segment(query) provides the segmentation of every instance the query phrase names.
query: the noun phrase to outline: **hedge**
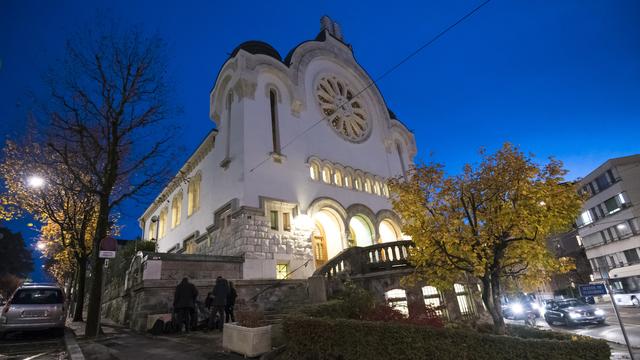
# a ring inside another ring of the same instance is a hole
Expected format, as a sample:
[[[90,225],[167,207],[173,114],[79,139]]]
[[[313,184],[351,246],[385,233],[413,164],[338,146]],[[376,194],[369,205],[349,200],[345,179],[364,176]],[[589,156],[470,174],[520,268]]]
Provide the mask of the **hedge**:
[[[500,336],[467,330],[451,329],[439,329],[399,324],[393,324],[344,319],[314,318],[302,316],[293,316],[285,319],[283,323],[283,332],[287,342],[286,358],[319,360],[330,359],[352,360],[369,359],[392,359],[495,360],[530,359],[553,360],[609,360],[610,350],[608,344],[603,340],[568,335],[559,339],[526,338],[514,336]],[[520,336],[527,336],[521,331]]]

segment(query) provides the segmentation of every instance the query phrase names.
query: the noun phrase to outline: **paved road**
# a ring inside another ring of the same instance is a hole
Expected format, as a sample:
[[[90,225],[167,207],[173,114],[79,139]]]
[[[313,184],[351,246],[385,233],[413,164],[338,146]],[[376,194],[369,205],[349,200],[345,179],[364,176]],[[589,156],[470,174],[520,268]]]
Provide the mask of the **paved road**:
[[[6,338],[0,340],[0,360],[7,360],[30,359],[35,360],[59,360],[66,359],[66,355],[64,343],[64,338],[61,336],[54,335],[49,331],[40,331],[38,332],[12,333],[7,334]]]

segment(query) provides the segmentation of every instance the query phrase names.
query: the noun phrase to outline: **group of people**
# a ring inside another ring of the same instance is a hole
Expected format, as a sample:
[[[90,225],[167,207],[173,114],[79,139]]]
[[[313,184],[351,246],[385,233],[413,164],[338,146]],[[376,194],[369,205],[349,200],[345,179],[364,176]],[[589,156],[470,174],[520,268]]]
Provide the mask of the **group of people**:
[[[205,306],[209,314],[208,329],[218,329],[222,331],[224,322],[235,322],[234,308],[236,303],[237,293],[232,282],[225,279],[221,276],[218,276],[212,291],[208,293],[205,302]],[[177,318],[178,330],[181,331],[184,322],[186,333],[190,331],[196,317],[196,305],[198,294],[197,288],[185,277],[177,286],[175,290],[173,305],[175,314]]]

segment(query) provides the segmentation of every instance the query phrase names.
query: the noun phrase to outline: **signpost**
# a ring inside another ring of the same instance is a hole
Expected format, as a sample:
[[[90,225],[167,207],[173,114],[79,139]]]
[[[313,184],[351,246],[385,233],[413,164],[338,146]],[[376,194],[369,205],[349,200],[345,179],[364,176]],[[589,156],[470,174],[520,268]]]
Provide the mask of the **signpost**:
[[[582,297],[595,296],[599,296],[607,294],[607,290],[604,284],[589,284],[587,285],[579,285],[579,291]]]
[[[115,258],[116,254],[117,246],[117,242],[113,237],[109,236],[107,236],[101,240],[100,245],[99,258],[104,258],[106,259]]]
[[[618,311],[617,305],[616,305],[614,293],[612,292],[609,279],[609,274],[608,269],[601,269],[601,278],[605,280],[605,284],[600,284],[584,285],[587,286],[592,286],[599,285],[601,288],[606,286],[605,291],[609,293],[610,300],[612,304],[624,338],[626,344],[628,349],[631,360],[634,360],[634,356],[626,331],[625,327]]]

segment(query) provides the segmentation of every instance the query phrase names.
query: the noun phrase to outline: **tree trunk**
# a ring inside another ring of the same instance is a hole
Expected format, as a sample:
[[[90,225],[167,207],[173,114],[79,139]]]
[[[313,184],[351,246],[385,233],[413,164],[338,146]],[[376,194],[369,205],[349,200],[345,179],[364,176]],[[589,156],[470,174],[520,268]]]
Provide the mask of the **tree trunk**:
[[[99,322],[102,293],[102,283],[104,260],[99,257],[100,241],[107,236],[109,225],[108,221],[109,213],[109,206],[108,199],[101,196],[95,235],[93,241],[92,248],[92,264],[93,262],[91,288],[90,290],[85,335],[89,337],[94,337],[98,335],[99,331]]]
[[[78,270],[76,283],[75,304],[73,319],[72,321],[83,321],[83,314],[85,295],[86,274],[87,268],[87,260],[88,259],[84,258],[78,261]]]
[[[65,298],[65,308],[67,309],[67,313],[65,315],[65,319],[68,315],[68,310],[70,309],[71,301],[72,303],[71,296],[72,290],[75,285],[75,281],[74,280],[77,274],[73,273],[73,275],[68,275],[68,280],[66,281]]]
[[[491,278],[491,291],[493,307],[493,311],[491,313],[493,319],[494,325],[494,331],[496,334],[503,335],[506,331],[505,324],[502,312],[500,283],[497,275],[493,274]]]

